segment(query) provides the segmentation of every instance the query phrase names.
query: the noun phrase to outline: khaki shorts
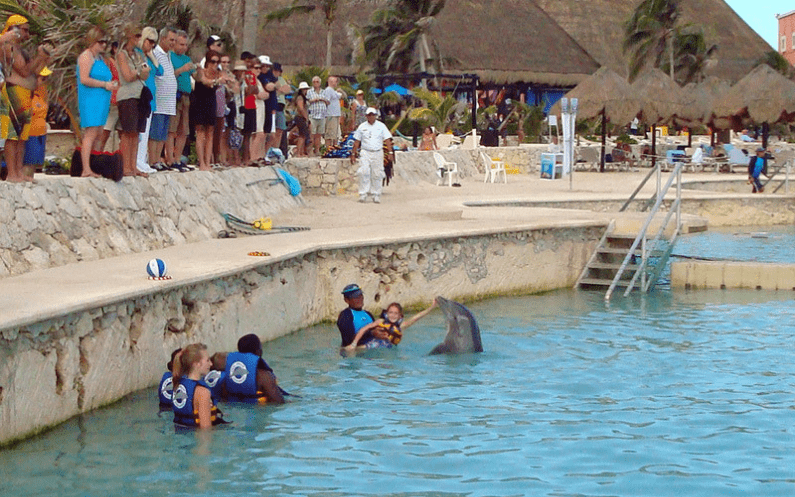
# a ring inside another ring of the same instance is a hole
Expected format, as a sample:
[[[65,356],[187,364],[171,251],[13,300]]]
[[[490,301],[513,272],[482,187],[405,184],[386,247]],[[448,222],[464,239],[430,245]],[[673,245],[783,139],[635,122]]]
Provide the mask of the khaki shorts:
[[[310,118],[310,130],[312,135],[319,134],[323,134],[325,131],[326,118],[320,119]]]
[[[340,116],[329,116],[326,120],[325,128],[325,132],[324,139],[332,141],[339,141],[340,137]]]
[[[110,108],[107,120],[104,126],[104,130],[111,132],[114,131],[119,123],[119,114],[117,105],[113,104]]]
[[[184,94],[177,100],[176,109],[176,114],[170,118],[168,132],[186,136],[189,134],[189,118],[190,98],[189,94]]]

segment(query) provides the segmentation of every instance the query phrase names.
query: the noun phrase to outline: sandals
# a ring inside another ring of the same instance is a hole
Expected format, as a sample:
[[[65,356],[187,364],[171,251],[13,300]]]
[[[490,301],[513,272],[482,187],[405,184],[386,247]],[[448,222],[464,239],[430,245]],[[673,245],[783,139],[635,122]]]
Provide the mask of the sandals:
[[[220,239],[225,238],[237,238],[237,234],[233,231],[227,230],[222,230],[218,232],[217,237],[218,238]]]

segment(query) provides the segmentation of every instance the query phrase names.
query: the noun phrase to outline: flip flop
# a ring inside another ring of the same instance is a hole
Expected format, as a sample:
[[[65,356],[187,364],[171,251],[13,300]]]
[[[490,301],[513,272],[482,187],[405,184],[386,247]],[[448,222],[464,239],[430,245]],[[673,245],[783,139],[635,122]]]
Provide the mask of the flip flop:
[[[218,232],[217,237],[217,238],[221,239],[222,238],[236,238],[237,236],[235,232],[226,230],[222,230]]]

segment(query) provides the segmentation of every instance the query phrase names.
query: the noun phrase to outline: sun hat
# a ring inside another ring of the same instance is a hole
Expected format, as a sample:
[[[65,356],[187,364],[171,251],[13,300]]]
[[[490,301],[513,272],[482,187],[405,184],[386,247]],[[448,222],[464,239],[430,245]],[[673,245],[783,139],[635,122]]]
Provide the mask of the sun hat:
[[[358,284],[353,283],[346,286],[341,293],[344,297],[348,298],[355,297],[362,295],[362,291]]]
[[[52,74],[52,70],[45,66],[45,67],[42,68],[39,73],[39,76],[46,77]]]
[[[273,65],[268,55],[262,55],[258,57],[261,64],[266,65],[272,66]]]
[[[28,19],[23,16],[16,14],[9,16],[6,22],[3,30],[1,34],[5,34],[11,27],[29,23]]]
[[[217,42],[222,41],[222,38],[216,35],[211,35],[208,39],[206,44],[208,47]]]
[[[310,89],[310,87],[307,82],[301,81],[298,87],[299,90],[304,89]]]
[[[364,94],[364,91],[362,90],[357,90],[356,94],[358,95],[359,94]]]
[[[236,60],[233,69],[233,71],[243,71],[247,70],[247,66],[243,60]]]
[[[373,107],[368,107],[366,111],[366,115],[372,114],[377,115],[378,115],[378,110]]]
[[[763,147],[758,147],[756,150],[756,152],[764,152],[765,150],[765,148]]]

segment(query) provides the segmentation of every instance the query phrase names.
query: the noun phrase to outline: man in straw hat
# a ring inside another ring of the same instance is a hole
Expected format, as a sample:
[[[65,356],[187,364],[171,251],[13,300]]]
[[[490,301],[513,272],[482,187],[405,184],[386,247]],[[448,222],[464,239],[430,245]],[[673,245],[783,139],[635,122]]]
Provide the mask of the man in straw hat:
[[[23,174],[23,161],[26,141],[29,135],[32,99],[32,93],[38,86],[38,74],[50,61],[51,46],[42,44],[38,47],[36,57],[31,57],[21,44],[30,39],[30,27],[27,18],[16,14],[9,17],[0,36],[0,45],[2,52],[2,68],[5,81],[0,99],[0,139],[6,140],[5,149],[5,158],[8,170],[7,181],[18,182],[32,180]]]

